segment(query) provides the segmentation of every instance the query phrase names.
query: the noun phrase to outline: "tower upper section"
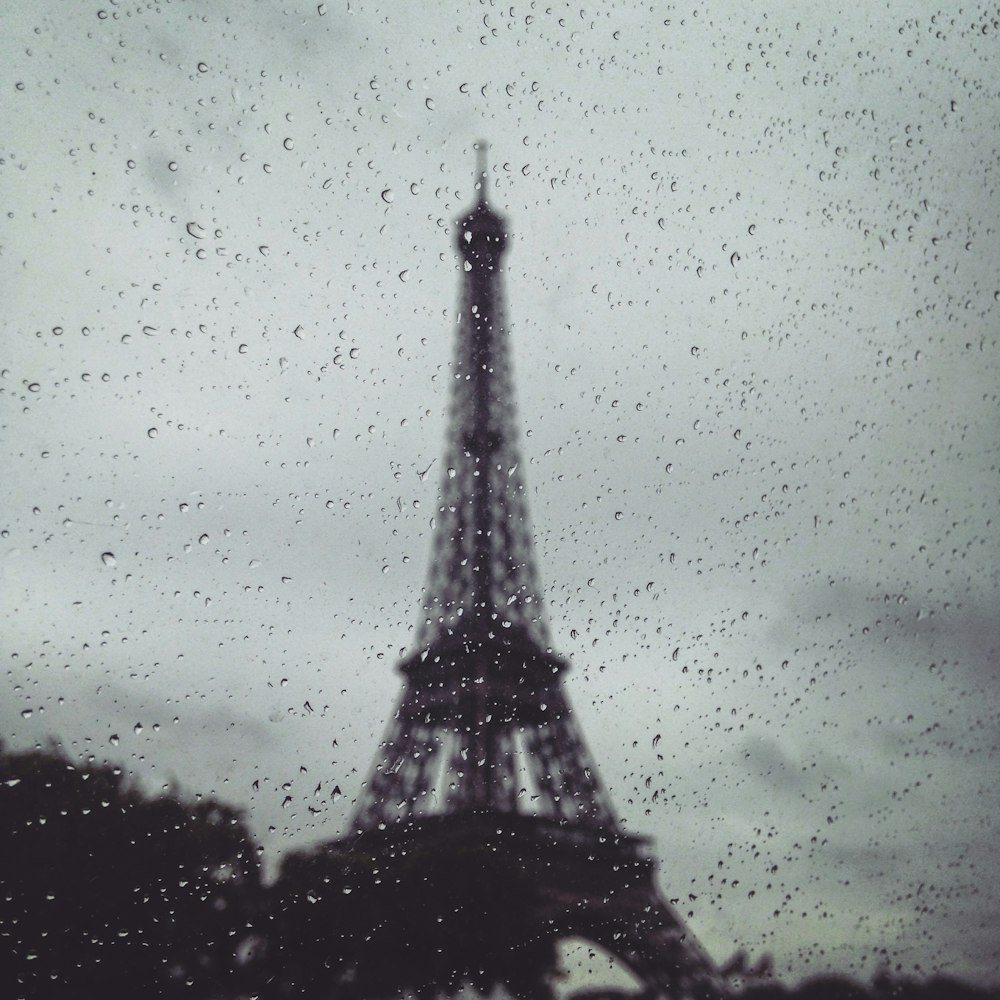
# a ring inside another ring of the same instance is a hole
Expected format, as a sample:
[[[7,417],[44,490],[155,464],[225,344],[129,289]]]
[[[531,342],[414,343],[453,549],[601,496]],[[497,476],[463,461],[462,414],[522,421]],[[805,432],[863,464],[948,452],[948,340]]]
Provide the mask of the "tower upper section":
[[[505,219],[490,208],[485,197],[485,177],[480,183],[480,193],[478,201],[472,211],[458,222],[457,247],[464,260],[472,270],[492,270],[498,268],[501,257],[506,247],[507,235],[507,224]]]
[[[456,223],[456,245],[462,261],[462,281],[454,358],[450,370],[451,394],[445,458],[428,583],[424,592],[422,620],[418,626],[413,661],[431,647],[498,638],[506,644],[527,645],[543,651],[548,644],[520,459],[510,354],[510,334],[505,315],[501,282],[508,235],[506,221],[487,204],[485,164],[480,160],[477,204]]]

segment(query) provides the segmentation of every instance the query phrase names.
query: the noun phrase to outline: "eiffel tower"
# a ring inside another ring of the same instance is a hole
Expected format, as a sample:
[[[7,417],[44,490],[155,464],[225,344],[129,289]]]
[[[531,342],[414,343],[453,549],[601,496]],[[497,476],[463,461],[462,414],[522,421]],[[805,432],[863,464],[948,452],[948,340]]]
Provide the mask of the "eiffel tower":
[[[558,940],[581,936],[616,956],[643,983],[646,998],[718,997],[721,992],[718,970],[655,886],[655,865],[646,840],[622,831],[561,684],[568,665],[551,647],[534,558],[522,468],[518,452],[508,331],[501,285],[508,224],[487,204],[485,144],[479,144],[477,203],[456,225],[463,275],[446,453],[429,576],[413,649],[398,666],[406,682],[346,836],[328,846],[374,893],[408,885],[413,893],[385,904],[387,911],[428,913],[389,935],[382,915],[372,917],[373,932],[357,940],[362,957],[340,980],[334,995],[370,997],[410,988],[431,996],[472,983],[484,992],[499,984],[520,997],[552,995],[523,972],[533,956],[552,957]],[[444,984],[428,963],[431,952],[447,953],[451,969]],[[428,924],[448,927],[435,938],[423,938]],[[408,952],[399,938],[422,937]],[[399,967],[412,959],[418,972]]]

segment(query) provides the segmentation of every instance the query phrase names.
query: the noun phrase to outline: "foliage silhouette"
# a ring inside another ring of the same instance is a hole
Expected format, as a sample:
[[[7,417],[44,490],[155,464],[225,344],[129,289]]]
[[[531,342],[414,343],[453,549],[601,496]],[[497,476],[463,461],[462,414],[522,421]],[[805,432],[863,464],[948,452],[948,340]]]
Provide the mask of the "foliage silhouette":
[[[224,997],[238,995],[255,969],[246,958],[262,892],[256,852],[239,812],[212,800],[186,802],[173,795],[151,799],[126,783],[118,769],[100,763],[74,764],[55,748],[14,754],[0,747],[0,902],[0,996],[36,998],[146,996]]]
[[[757,983],[749,986],[738,994],[742,1000],[1000,1000],[1000,989],[977,987],[950,977],[938,976],[922,980],[907,978],[893,978],[885,972],[876,976],[868,985],[844,976],[826,974],[809,978],[791,988],[776,981]]]

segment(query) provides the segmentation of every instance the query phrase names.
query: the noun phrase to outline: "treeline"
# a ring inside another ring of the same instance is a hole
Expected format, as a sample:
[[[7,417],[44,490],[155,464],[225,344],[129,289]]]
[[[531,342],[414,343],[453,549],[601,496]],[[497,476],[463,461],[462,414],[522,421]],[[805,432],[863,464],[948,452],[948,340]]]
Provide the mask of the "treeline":
[[[535,889],[528,881],[520,885],[484,857],[453,855],[433,870],[396,868],[390,877],[378,857],[355,853],[336,856],[326,848],[289,856],[275,885],[263,883],[258,849],[240,812],[212,800],[187,800],[176,791],[150,798],[108,764],[72,762],[56,749],[14,753],[0,745],[0,997],[47,1000],[186,997],[190,1000],[281,1000],[285,997],[352,1000],[404,991],[426,998],[466,983],[487,992],[499,985],[517,997],[551,1000],[559,977],[553,941],[525,946],[517,924],[518,904]],[[792,988],[772,981],[743,988],[746,1000],[1000,1000],[1000,992],[980,990],[951,979],[915,981],[882,977],[867,986],[838,977],[819,977]]]
[[[118,769],[102,764],[74,764],[56,750],[13,753],[0,749],[0,996],[7,998],[227,997],[252,991],[252,952],[261,921],[263,898],[258,856],[241,814],[212,800],[188,802],[173,794],[151,799],[127,782]]]
[[[950,977],[940,976],[919,980],[904,977],[898,978],[887,975],[876,976],[871,984],[863,984],[846,977],[831,975],[823,975],[808,979],[794,987],[785,986],[777,981],[749,986],[739,994],[745,1000],[999,1000],[1000,990],[979,988]]]

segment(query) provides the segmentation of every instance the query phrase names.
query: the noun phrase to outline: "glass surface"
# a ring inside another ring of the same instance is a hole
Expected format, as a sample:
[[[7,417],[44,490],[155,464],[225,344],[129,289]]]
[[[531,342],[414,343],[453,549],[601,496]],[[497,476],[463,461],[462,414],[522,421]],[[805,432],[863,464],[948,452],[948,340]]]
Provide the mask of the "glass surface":
[[[998,548],[997,19],[975,8],[762,9],[748,4],[126,3],[21,2],[3,9],[2,287],[3,569],[5,688],[0,717],[8,754],[56,743],[76,765],[108,763],[150,797],[172,788],[242,810],[268,882],[288,854],[342,834],[401,688],[395,666],[418,624],[444,452],[450,362],[463,272],[454,250],[454,220],[474,202],[474,141],[489,138],[489,199],[511,223],[504,280],[526,487],[554,650],[572,662],[564,684],[625,830],[653,837],[663,892],[718,963],[742,948],[790,983],[814,974],[949,974],[984,983],[997,972]],[[560,992],[598,981],[608,961],[577,946]]]

